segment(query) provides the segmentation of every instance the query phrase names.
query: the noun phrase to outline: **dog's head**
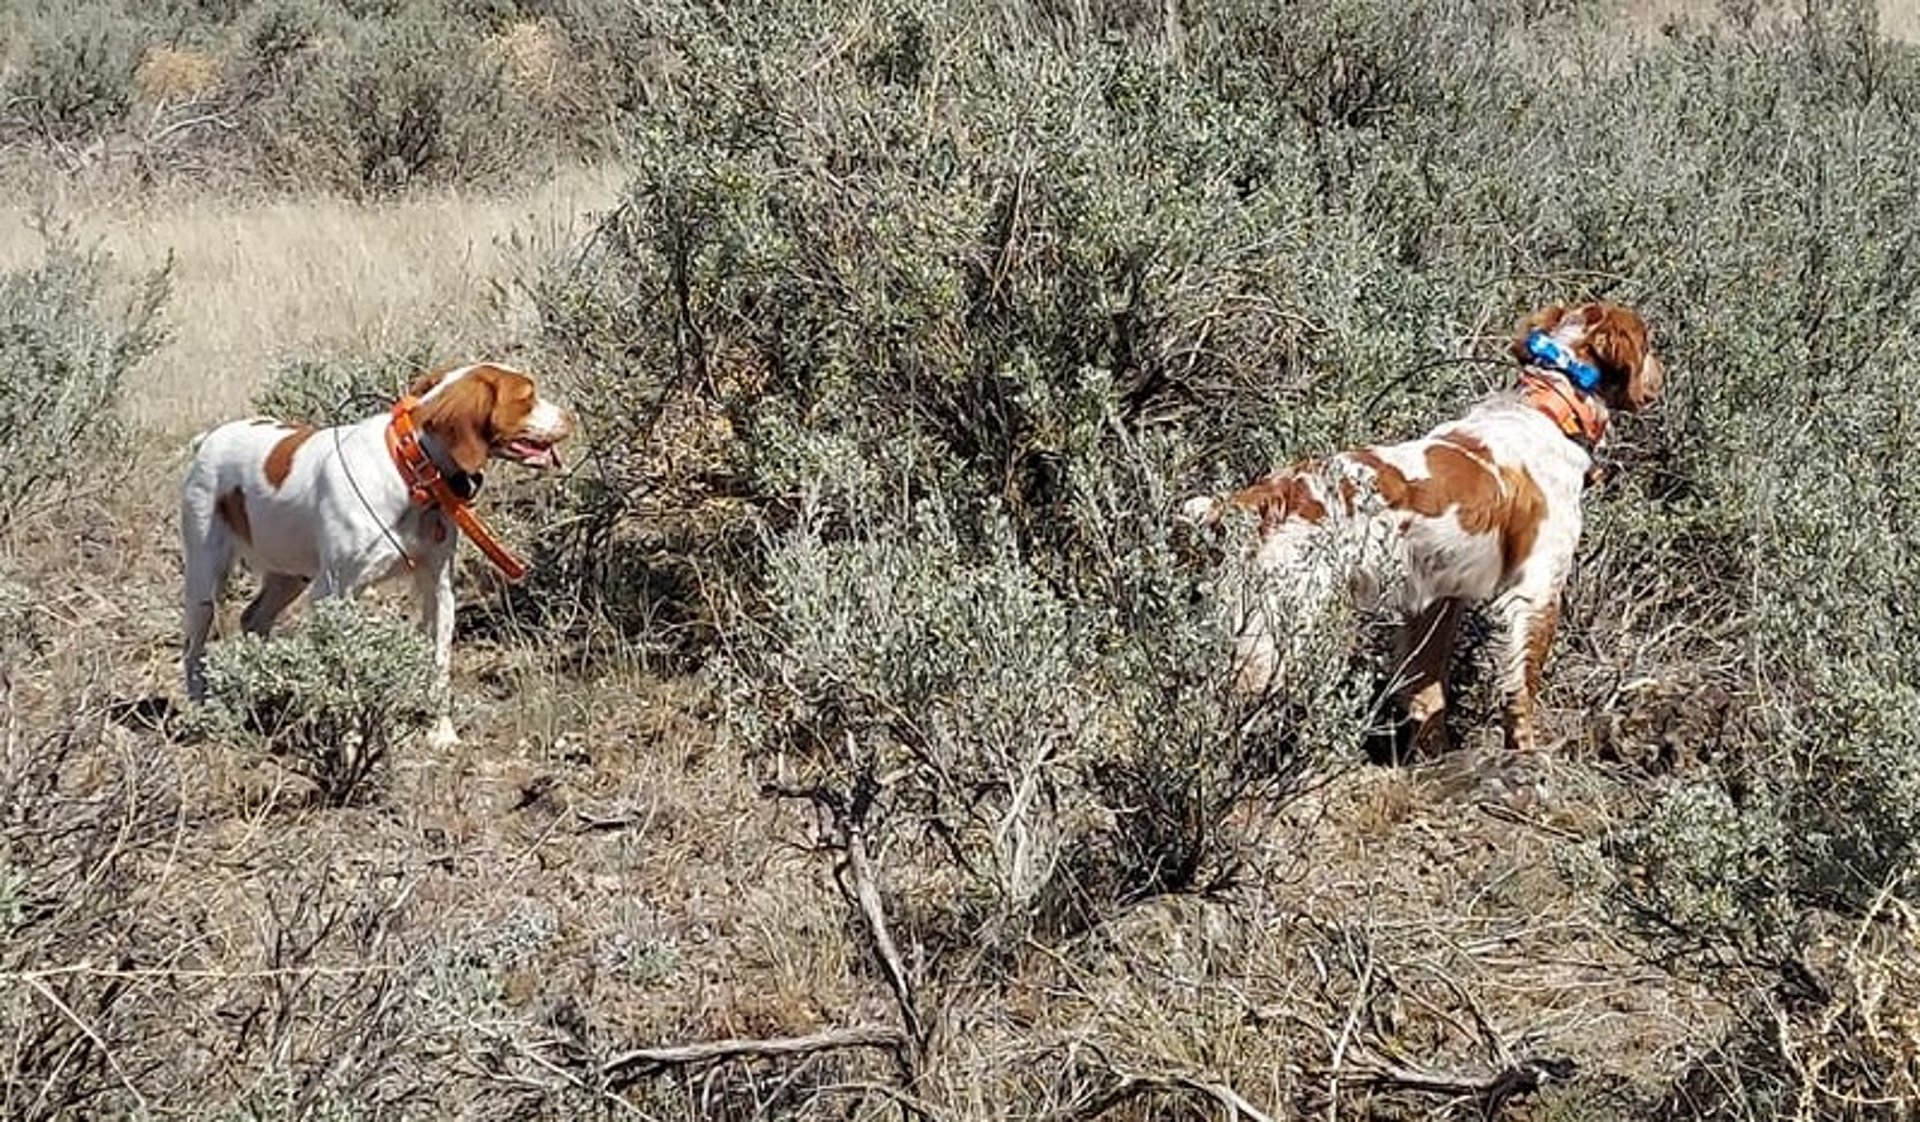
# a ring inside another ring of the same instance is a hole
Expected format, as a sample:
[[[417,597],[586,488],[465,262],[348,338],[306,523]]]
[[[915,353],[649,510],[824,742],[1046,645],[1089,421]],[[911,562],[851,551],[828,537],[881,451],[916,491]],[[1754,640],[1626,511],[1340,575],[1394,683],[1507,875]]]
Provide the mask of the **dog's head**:
[[[1624,306],[1598,301],[1571,307],[1556,304],[1532,314],[1521,323],[1511,348],[1517,360],[1530,362],[1527,339],[1534,330],[1545,331],[1582,361],[1591,364],[1601,375],[1596,391],[1611,409],[1638,412],[1656,401],[1663,388],[1664,367],[1652,349],[1651,331],[1641,315]]]
[[[571,411],[540,396],[532,377],[504,366],[482,363],[426,375],[417,380],[408,392],[420,400],[412,415],[420,430],[437,438],[461,472],[478,473],[489,458],[500,458],[535,467],[560,467],[557,445],[571,435],[575,424]]]

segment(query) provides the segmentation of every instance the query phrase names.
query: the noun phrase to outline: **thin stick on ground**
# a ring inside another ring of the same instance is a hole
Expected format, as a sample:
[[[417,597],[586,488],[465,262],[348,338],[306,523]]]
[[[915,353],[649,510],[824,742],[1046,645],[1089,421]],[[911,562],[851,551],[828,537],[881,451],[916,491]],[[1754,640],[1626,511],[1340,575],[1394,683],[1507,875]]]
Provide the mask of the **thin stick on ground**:
[[[38,977],[27,975],[22,979],[46,1000],[77,1028],[100,1052],[106,1063],[138,1106],[141,1114],[148,1114],[150,1109],[145,1099],[124,1072],[107,1043],[64,1001]]]
[[[602,1071],[616,1086],[629,1084],[643,1076],[668,1067],[695,1065],[742,1058],[759,1059],[808,1055],[817,1052],[853,1048],[898,1049],[907,1043],[905,1036],[898,1030],[879,1025],[827,1030],[802,1036],[761,1039],[732,1039],[631,1049],[605,1062]]]
[[[892,938],[885,917],[884,908],[867,854],[862,829],[850,825],[846,831],[847,873],[851,880],[852,893],[865,920],[876,957],[880,960],[900,1011],[907,1038],[916,1053],[915,1064],[917,1069],[918,1052],[926,1046],[925,1030],[917,1011],[914,997],[904,963]]]

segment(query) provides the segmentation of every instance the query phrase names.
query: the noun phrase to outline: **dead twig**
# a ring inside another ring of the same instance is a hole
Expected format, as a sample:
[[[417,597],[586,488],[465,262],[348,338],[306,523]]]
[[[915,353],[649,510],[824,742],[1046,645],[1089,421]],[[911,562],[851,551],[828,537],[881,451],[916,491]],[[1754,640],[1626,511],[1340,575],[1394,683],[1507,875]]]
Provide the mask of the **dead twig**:
[[[602,1067],[602,1074],[617,1087],[627,1086],[646,1075],[670,1067],[696,1065],[736,1059],[758,1059],[807,1055],[823,1051],[856,1048],[900,1049],[907,1044],[907,1038],[898,1030],[886,1027],[869,1026],[843,1029],[831,1029],[802,1036],[761,1039],[732,1039],[632,1049],[605,1062]]]
[[[107,1065],[137,1105],[142,1116],[150,1112],[150,1106],[123,1070],[110,1045],[54,991],[37,977],[25,977],[24,981],[77,1029],[97,1049]]]
[[[851,824],[845,831],[846,872],[851,882],[852,893],[865,920],[876,957],[880,960],[900,1011],[907,1038],[915,1051],[914,1070],[918,1069],[919,1052],[927,1045],[926,1030],[920,1018],[905,965],[891,936],[880,895],[867,854],[863,831]]]
[[[1385,1058],[1362,1045],[1353,1050],[1353,1073],[1345,1078],[1350,1082],[1358,1082],[1380,1091],[1395,1090],[1476,1100],[1484,1116],[1493,1117],[1507,1101],[1519,1095],[1531,1093],[1552,1082],[1570,1080],[1578,1069],[1571,1059],[1556,1057],[1526,1057],[1493,1071],[1475,1073],[1435,1070]]]

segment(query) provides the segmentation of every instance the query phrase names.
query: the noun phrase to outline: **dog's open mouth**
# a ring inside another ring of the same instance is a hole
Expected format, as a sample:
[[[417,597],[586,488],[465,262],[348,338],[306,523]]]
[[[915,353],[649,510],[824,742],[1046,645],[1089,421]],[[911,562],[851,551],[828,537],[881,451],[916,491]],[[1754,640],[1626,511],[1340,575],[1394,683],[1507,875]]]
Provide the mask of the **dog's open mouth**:
[[[529,467],[558,469],[563,465],[555,443],[531,436],[521,436],[513,439],[498,451],[502,456]]]

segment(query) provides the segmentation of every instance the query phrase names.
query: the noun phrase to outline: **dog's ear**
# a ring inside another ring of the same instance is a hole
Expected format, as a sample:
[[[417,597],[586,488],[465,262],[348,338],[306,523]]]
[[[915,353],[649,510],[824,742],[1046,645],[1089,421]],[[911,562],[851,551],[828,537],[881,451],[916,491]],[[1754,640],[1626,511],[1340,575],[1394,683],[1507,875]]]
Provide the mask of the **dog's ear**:
[[[405,395],[417,398],[423,397],[433,389],[451,371],[452,367],[442,367],[424,372],[414,379],[409,385]]]
[[[1587,327],[1583,343],[1602,376],[1600,392],[1611,407],[1631,411],[1643,410],[1658,397],[1663,387],[1664,368],[1652,350],[1650,329],[1636,312],[1618,305],[1592,304],[1581,310]]]
[[[489,440],[505,439],[521,431],[534,409],[537,399],[537,390],[531,378],[519,372],[491,366],[484,366],[475,371],[475,376],[485,378],[494,389],[492,408],[489,417]]]
[[[488,379],[466,376],[458,379],[418,406],[413,413],[415,423],[421,430],[432,434],[444,445],[455,466],[463,473],[476,473],[483,469],[490,454],[492,417],[495,405],[495,387]]]
[[[1567,312],[1566,308],[1559,304],[1554,304],[1530,314],[1518,326],[1510,346],[1510,351],[1515,360],[1524,364],[1533,361],[1526,341],[1533,331],[1538,330],[1550,333],[1557,329]]]

